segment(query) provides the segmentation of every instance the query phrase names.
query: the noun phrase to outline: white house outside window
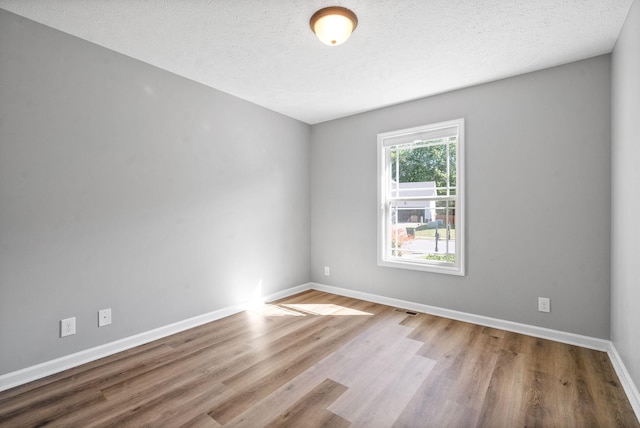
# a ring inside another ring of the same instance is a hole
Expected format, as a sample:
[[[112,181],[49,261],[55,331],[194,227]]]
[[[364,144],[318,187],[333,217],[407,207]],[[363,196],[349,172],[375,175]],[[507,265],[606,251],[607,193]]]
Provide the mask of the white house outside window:
[[[378,200],[379,204],[378,265],[460,275],[464,275],[464,132],[464,119],[450,121],[403,130],[378,134]]]

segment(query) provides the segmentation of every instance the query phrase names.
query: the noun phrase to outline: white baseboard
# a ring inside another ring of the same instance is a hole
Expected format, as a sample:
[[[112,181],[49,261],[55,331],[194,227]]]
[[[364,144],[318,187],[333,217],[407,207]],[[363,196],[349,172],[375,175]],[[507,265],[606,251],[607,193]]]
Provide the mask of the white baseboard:
[[[160,339],[234,314],[245,310],[250,304],[227,307],[155,329],[122,339],[75,353],[9,373],[0,376],[0,392],[80,365]],[[263,301],[272,301],[305,291],[311,288],[311,284],[305,284],[264,296]]]
[[[242,311],[243,307],[228,307],[148,331],[65,356],[0,376],[0,391],[4,390],[69,369],[146,343],[228,316]]]
[[[413,310],[424,313],[504,330],[578,346],[607,352],[611,341],[561,331],[514,322],[478,315],[432,306],[402,300],[373,294],[320,284],[312,283],[312,288],[317,290],[396,307]]]
[[[316,283],[308,283],[264,296],[263,301],[268,302],[281,299],[311,289],[382,304],[416,311],[509,331],[583,347],[607,352],[614,368],[637,416],[640,420],[640,394],[618,353],[611,341],[483,316],[451,310],[368,293]],[[62,357],[0,376],[0,392],[107,356],[148,343],[155,340],[229,316],[242,311],[252,304],[246,304],[224,308],[119,340]]]
[[[640,392],[633,381],[616,348],[612,341],[608,351],[608,355],[629,400],[638,420],[640,421]]]
[[[312,283],[311,288],[317,290],[376,303],[413,310],[424,313],[509,331],[591,349],[607,352],[612,364],[635,413],[640,422],[640,393],[624,364],[614,345],[611,341],[587,336],[518,323],[472,314],[411,302],[363,292],[316,283]]]

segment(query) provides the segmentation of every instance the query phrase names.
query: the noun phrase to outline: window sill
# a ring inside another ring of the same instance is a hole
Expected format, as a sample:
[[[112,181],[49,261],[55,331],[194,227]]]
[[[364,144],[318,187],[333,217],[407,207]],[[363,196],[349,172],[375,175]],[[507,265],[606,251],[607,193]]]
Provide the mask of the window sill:
[[[460,276],[465,276],[464,269],[459,266],[450,264],[427,264],[408,261],[390,260],[378,260],[378,266],[397,268],[422,271],[427,272]]]

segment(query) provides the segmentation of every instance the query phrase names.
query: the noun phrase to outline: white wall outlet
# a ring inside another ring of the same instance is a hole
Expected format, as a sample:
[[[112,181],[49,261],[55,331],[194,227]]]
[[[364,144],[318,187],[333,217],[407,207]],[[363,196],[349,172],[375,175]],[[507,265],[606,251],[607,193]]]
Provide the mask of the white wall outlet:
[[[60,321],[60,337],[65,337],[67,336],[76,334],[76,319],[77,318],[74,317],[70,318],[64,319]]]
[[[550,298],[539,297],[538,300],[538,311],[543,312],[550,312]]]
[[[111,308],[106,308],[108,309],[99,310],[98,313],[98,326],[101,327],[112,324],[112,319]]]
[[[324,269],[324,274],[325,276],[329,276],[330,274],[330,268],[329,266],[325,266]]]

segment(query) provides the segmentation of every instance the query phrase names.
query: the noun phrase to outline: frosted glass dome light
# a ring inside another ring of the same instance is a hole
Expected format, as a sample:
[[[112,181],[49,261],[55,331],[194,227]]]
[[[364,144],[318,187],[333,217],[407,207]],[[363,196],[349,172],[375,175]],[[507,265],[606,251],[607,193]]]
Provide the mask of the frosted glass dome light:
[[[310,24],[311,28],[319,39],[325,44],[331,46],[336,46],[345,42],[356,28],[358,21],[356,15],[350,10],[346,8],[337,6],[324,8],[319,10],[313,14],[310,20]]]

